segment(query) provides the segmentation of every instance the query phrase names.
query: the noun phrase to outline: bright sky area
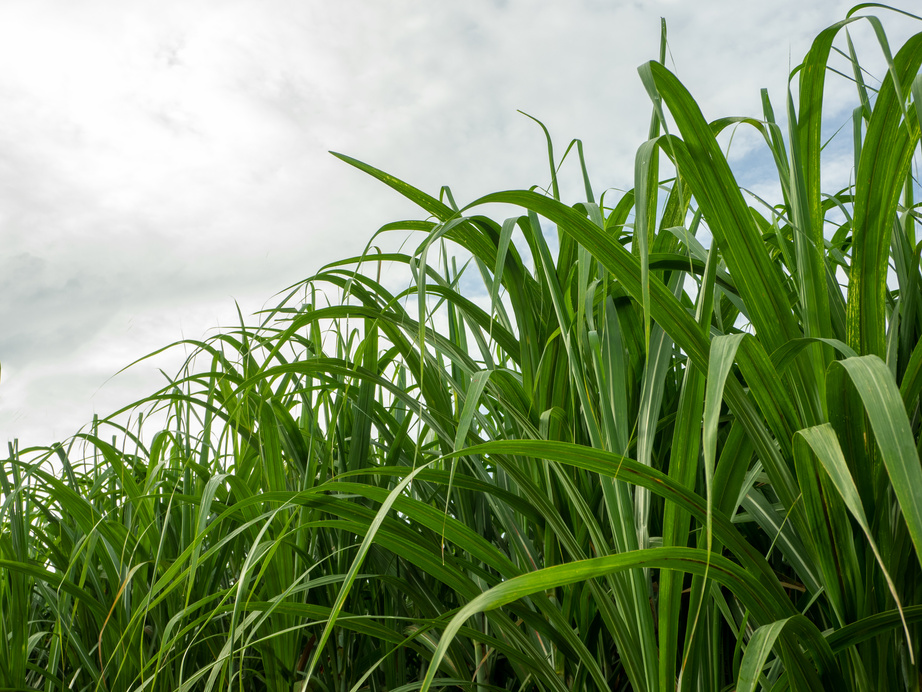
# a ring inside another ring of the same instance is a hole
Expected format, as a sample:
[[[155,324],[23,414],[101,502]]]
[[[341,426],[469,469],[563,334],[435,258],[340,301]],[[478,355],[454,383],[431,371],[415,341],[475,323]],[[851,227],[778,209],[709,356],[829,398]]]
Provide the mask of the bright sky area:
[[[745,3],[737,0],[553,1],[300,0],[196,1],[7,0],[0,7],[0,444],[19,437],[20,448],[64,439],[86,423],[146,394],[164,382],[158,366],[173,375],[179,360],[147,361],[111,379],[112,374],[141,356],[182,337],[199,338],[237,320],[235,300],[245,315],[272,303],[273,294],[317,271],[324,263],[361,252],[372,233],[389,220],[425,217],[395,193],[326,153],[337,150],[377,166],[435,195],[446,183],[462,205],[487,192],[549,183],[543,134],[518,108],[543,120],[561,153],[573,137],[582,138],[594,184],[619,189],[632,187],[634,153],[646,136],[651,108],[635,68],[658,54],[661,16],[669,26],[668,61],[709,117],[761,114],[759,88],[768,87],[778,113],[783,113],[789,68],[800,61],[817,32],[844,17],[852,3],[828,0]],[[741,135],[730,154],[756,191],[761,184],[753,137]],[[878,10],[895,45],[922,28],[918,22]],[[852,34],[864,56],[880,55],[865,21]],[[830,94],[841,123],[849,120],[854,91]],[[571,169],[568,201],[580,201],[578,171]],[[847,150],[837,172],[834,156],[829,175],[848,179]]]

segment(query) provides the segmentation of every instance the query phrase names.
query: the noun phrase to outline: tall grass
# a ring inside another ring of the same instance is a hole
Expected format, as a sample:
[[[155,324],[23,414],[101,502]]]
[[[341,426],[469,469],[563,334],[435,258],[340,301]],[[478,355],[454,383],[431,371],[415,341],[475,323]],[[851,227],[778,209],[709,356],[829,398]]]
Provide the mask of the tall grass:
[[[332,264],[290,291],[256,323],[196,343],[185,368],[160,391],[58,445],[11,450],[0,475],[0,688],[14,690],[532,690],[919,690],[922,649],[922,412],[922,284],[913,163],[920,136],[922,33],[892,52],[877,19],[852,16],[822,32],[792,76],[799,97],[787,103],[785,132],[764,93],[762,117],[707,120],[662,58],[639,69],[654,106],[650,139],[637,150],[635,187],[615,200],[594,195],[580,144],[567,150],[581,163],[586,199],[570,206],[560,200],[556,160],[548,136],[551,188],[492,193],[459,210],[446,189],[436,198],[355,159],[336,155],[417,203],[427,218],[390,224],[379,233],[410,233],[420,241],[414,251],[367,254]],[[842,37],[857,94],[853,119],[854,184],[823,192],[823,96],[834,39]],[[780,198],[764,205],[740,188],[716,138],[731,127],[753,128],[776,164]],[[876,86],[862,70],[847,34],[854,21],[871,23],[889,67]],[[383,266],[402,267],[413,280],[395,294],[381,280]],[[496,221],[478,212],[484,204],[506,204],[511,216]]]

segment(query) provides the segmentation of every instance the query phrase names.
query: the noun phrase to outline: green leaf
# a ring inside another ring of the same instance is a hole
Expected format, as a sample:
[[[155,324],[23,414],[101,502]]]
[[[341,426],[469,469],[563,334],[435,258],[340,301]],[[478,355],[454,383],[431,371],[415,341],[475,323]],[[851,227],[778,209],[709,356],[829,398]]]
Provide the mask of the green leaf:
[[[913,542],[918,560],[922,563],[922,468],[907,415],[899,392],[885,363],[876,356],[861,356],[838,361],[830,366],[841,368],[849,375],[863,403],[894,493]]]

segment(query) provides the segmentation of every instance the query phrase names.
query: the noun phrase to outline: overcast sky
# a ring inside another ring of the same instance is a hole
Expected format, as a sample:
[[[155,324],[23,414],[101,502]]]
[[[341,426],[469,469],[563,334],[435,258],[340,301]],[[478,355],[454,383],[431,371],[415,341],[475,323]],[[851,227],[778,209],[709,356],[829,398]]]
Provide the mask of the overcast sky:
[[[707,117],[761,114],[759,88],[768,86],[778,113],[783,112],[788,69],[799,62],[817,31],[844,17],[851,3],[826,0],[721,1],[479,0],[136,1],[6,0],[0,6],[0,442],[20,437],[20,447],[63,439],[92,418],[143,396],[162,381],[151,363],[107,381],[113,373],[145,353],[184,337],[201,338],[217,325],[234,323],[236,300],[247,315],[271,300],[274,293],[318,270],[325,262],[360,252],[372,233],[385,222],[421,215],[387,188],[328,155],[328,149],[348,153],[433,193],[448,184],[461,205],[487,192],[549,183],[543,134],[517,108],[545,121],[561,153],[572,138],[581,137],[596,187],[631,188],[634,155],[648,128],[650,105],[637,76],[637,65],[657,56],[661,15],[669,26],[670,65],[696,97]],[[920,25],[880,12],[895,44]],[[865,25],[853,35],[867,45],[872,35]],[[747,143],[743,139],[738,157],[745,170]],[[853,106],[841,100],[843,123]]]

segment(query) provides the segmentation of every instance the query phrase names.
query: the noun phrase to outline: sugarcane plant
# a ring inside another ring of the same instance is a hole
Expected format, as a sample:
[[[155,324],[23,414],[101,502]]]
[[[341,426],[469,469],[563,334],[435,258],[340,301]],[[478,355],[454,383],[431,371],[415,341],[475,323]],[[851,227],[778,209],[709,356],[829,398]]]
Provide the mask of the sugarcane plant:
[[[650,135],[637,151],[633,189],[595,196],[581,142],[574,139],[563,158],[577,161],[586,193],[575,205],[561,201],[558,160],[546,129],[550,185],[489,194],[461,208],[446,187],[435,197],[347,155],[335,155],[419,205],[426,218],[390,223],[377,232],[363,255],[338,261],[282,293],[277,306],[207,340],[181,342],[193,354],[162,389],[58,444],[10,449],[0,474],[0,688],[20,690],[605,690],[919,690],[922,652],[922,283],[915,174],[922,116],[922,32],[892,51],[880,21],[861,5],[819,35],[791,78],[782,120],[763,91],[761,116],[708,120],[666,63],[665,24],[659,57],[638,70],[652,102]],[[835,192],[822,191],[825,83],[831,74],[854,85],[852,183]],[[779,198],[768,202],[740,187],[720,142],[737,128],[754,130],[776,166]],[[876,83],[862,68],[848,31],[860,22],[872,28],[887,68]],[[379,250],[393,234],[412,241],[410,250]],[[503,221],[479,213],[487,203],[511,210]],[[851,76],[831,68],[833,56],[850,66]],[[918,18],[875,5],[909,23]]]

